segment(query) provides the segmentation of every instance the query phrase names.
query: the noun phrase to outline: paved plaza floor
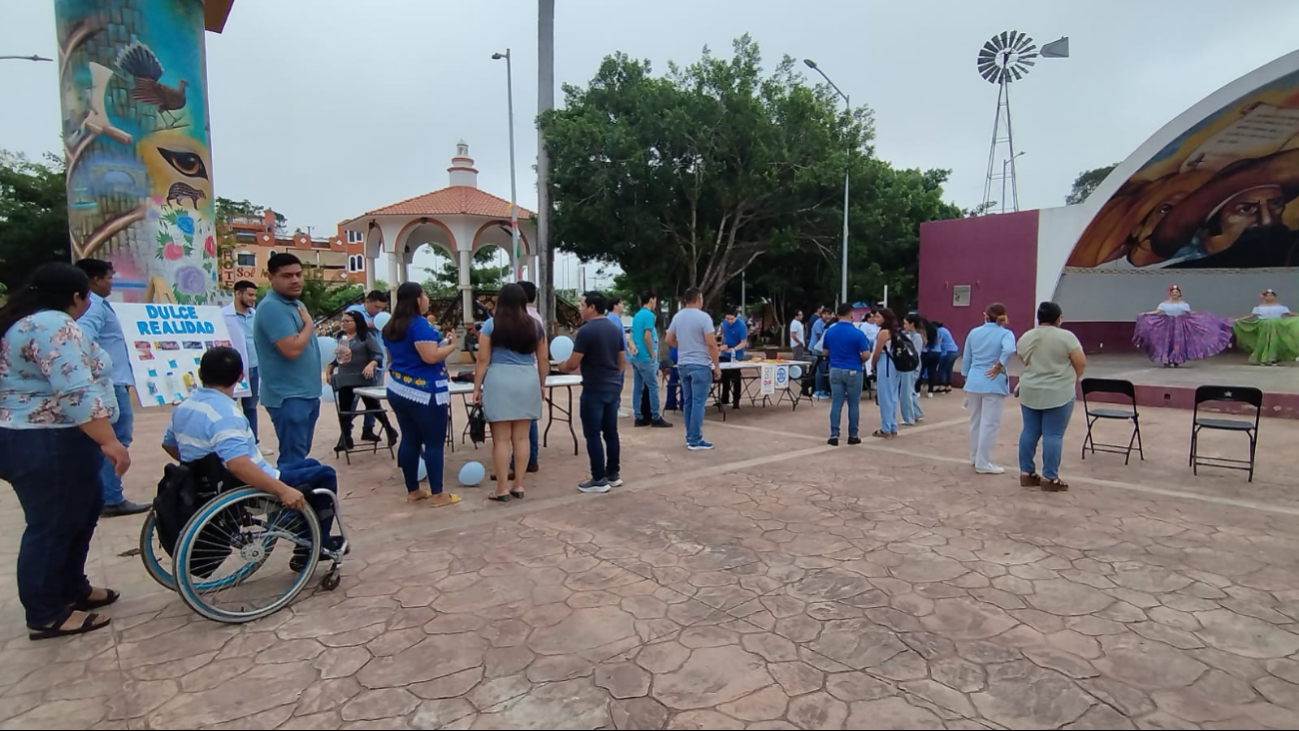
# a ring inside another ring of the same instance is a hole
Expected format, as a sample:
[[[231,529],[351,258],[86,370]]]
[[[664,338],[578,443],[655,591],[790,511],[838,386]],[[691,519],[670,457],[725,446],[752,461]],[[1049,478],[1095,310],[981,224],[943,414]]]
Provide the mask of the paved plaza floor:
[[[291,608],[263,621],[234,627],[202,620],[148,579],[134,555],[140,518],[102,520],[92,552],[91,579],[124,592],[110,631],[54,642],[27,641],[14,586],[14,559],[23,520],[10,490],[0,491],[0,728],[581,729],[1299,728],[1299,421],[1264,420],[1256,481],[1238,472],[1187,468],[1189,411],[1145,410],[1145,462],[1105,454],[1078,461],[1084,423],[1077,413],[1065,444],[1069,493],[1050,494],[1019,487],[1013,462],[1020,418],[1011,400],[995,457],[1009,468],[1005,476],[976,476],[966,458],[965,415],[955,394],[922,402],[929,417],[893,441],[834,447],[825,444],[827,405],[741,410],[705,426],[714,452],[686,452],[683,430],[634,429],[622,420],[625,486],[605,495],[579,495],[572,486],[586,473],[585,450],[575,457],[568,434],[553,430],[524,503],[488,504],[486,488],[458,489],[466,501],[450,508],[409,507],[387,452],[341,465],[343,507],[356,544],[338,591],[305,593]],[[151,496],[165,458],[154,447],[168,417],[162,412],[139,415],[128,493],[141,501]],[[1206,436],[1208,449],[1242,453],[1243,436]],[[338,431],[323,418],[315,456],[325,456]],[[487,452],[458,446],[446,474]],[[878,424],[874,404],[862,403],[864,434]]]

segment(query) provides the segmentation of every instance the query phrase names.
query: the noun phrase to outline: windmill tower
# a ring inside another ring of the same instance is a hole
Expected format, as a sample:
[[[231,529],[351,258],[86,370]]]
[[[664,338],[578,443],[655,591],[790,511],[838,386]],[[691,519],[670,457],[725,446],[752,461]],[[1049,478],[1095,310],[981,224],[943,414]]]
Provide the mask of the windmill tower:
[[[1009,91],[1010,83],[1024,78],[1035,64],[1037,58],[1063,58],[1069,55],[1067,37],[1045,45],[1039,50],[1030,37],[1018,31],[1009,31],[995,35],[980,49],[977,60],[977,68],[981,76],[990,83],[998,85],[998,96],[983,197],[984,213],[991,205],[994,182],[1001,181],[1001,213],[1007,210],[1007,187],[1010,193],[1011,210],[1019,211],[1016,175],[1016,158],[1025,153],[1016,151],[1014,143]]]

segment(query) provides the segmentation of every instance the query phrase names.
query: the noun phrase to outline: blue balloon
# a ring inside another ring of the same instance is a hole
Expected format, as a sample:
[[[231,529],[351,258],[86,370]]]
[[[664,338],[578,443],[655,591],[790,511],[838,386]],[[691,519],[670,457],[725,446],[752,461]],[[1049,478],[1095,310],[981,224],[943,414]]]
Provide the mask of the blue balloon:
[[[458,476],[459,482],[465,486],[477,486],[485,479],[485,467],[480,463],[475,461],[465,464],[461,469]]]
[[[574,344],[571,338],[561,335],[552,340],[549,345],[549,354],[552,361],[560,362],[565,361],[570,357],[573,351]]]
[[[334,337],[317,337],[317,343],[320,351],[321,365],[322,369],[335,361],[338,342]]]
[[[391,319],[391,314],[385,311],[380,313],[373,318],[374,325],[377,330],[381,331]]]

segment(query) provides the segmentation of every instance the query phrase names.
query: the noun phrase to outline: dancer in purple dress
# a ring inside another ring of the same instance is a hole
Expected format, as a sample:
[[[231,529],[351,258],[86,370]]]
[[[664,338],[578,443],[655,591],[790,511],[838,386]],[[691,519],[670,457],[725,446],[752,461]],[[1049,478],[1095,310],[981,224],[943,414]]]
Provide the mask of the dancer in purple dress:
[[[1183,299],[1179,285],[1171,285],[1168,290],[1168,298],[1153,311],[1138,315],[1133,342],[1153,360],[1167,367],[1178,367],[1184,362],[1212,357],[1228,348],[1232,341],[1231,320],[1202,312],[1193,312],[1189,304]]]

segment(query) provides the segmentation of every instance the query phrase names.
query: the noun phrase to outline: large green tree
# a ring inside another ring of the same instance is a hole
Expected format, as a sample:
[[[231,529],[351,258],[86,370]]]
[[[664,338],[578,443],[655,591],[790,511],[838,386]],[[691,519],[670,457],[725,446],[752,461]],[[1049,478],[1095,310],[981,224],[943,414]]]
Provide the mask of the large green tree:
[[[1119,163],[1115,163],[1102,167],[1085,171],[1079,174],[1072,185],[1070,193],[1066,197],[1064,202],[1068,205],[1079,204],[1086,200],[1113,170]]]
[[[0,284],[9,290],[21,284],[35,267],[53,261],[68,262],[71,257],[66,191],[63,162],[51,154],[42,162],[31,161],[21,155],[0,150]]]
[[[719,58],[705,50],[700,60],[684,68],[671,63],[667,75],[653,76],[649,63],[618,54],[606,58],[587,87],[565,86],[566,107],[541,115],[550,157],[556,241],[583,259],[615,263],[626,273],[626,286],[676,292],[691,284],[702,287],[709,305],[738,300],[741,273],[747,275],[752,295],[768,290],[800,302],[833,296],[838,292],[844,172],[851,165],[850,296],[862,298],[883,287],[914,286],[919,221],[960,214],[940,200],[945,171],[896,170],[873,156],[871,111],[864,106],[845,110],[832,90],[807,84],[793,59],[785,56],[770,75],[764,74],[758,45],[745,35],[736,41],[731,58]]]

